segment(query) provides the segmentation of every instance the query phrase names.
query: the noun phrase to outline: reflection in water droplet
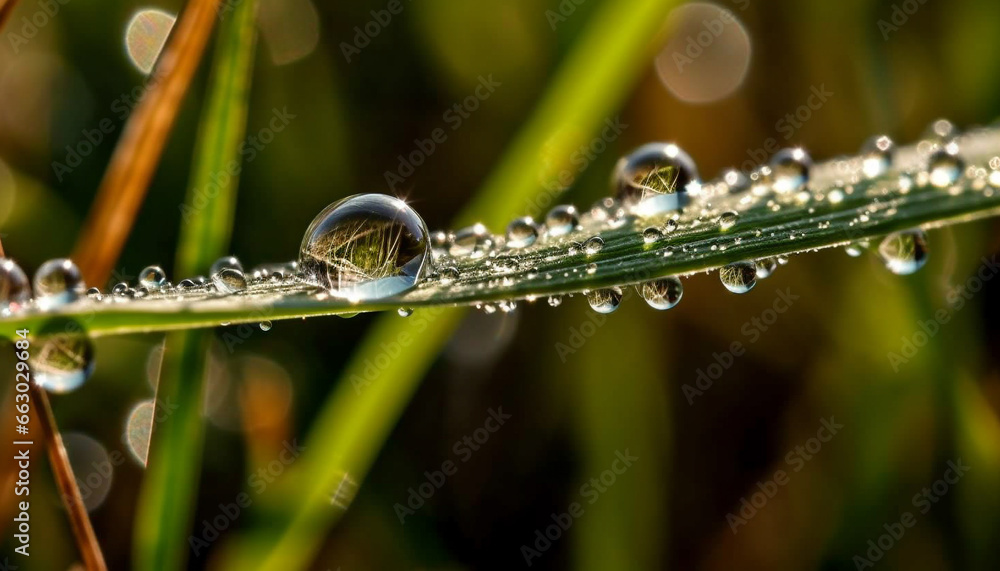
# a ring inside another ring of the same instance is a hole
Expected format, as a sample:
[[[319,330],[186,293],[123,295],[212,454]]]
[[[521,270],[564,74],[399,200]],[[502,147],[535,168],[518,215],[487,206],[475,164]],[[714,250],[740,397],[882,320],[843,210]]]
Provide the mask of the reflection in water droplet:
[[[552,307],[559,307],[562,303],[562,296],[549,296],[547,300],[548,305]]]
[[[730,229],[734,227],[738,220],[738,213],[734,211],[726,211],[719,217],[718,222],[721,230],[725,231]]]
[[[722,176],[722,181],[725,183],[729,193],[734,194],[743,192],[749,189],[751,185],[751,181],[749,177],[745,175],[742,171],[734,169],[729,169]]]
[[[492,244],[492,236],[483,224],[477,224],[456,231],[449,252],[452,256],[463,257],[480,258],[487,254]]]
[[[397,314],[401,317],[408,317],[413,314],[413,309],[411,308],[402,307],[397,309]]]
[[[0,317],[6,317],[20,310],[22,306],[29,302],[31,297],[31,288],[27,275],[14,261],[7,258],[0,258]]]
[[[658,229],[654,227],[647,227],[643,232],[643,239],[644,243],[649,244],[654,243],[663,237],[662,232]]]
[[[586,294],[589,305],[595,311],[602,314],[610,314],[617,310],[620,305],[623,295],[621,290],[616,287],[611,288],[601,289],[592,291]]]
[[[60,306],[74,301],[85,293],[86,287],[78,268],[70,259],[60,258],[47,261],[40,266],[34,277],[34,290],[38,307],[45,310]]]
[[[664,278],[655,280],[644,283],[637,287],[641,295],[650,307],[659,310],[664,310],[669,309],[677,305],[681,299],[683,294],[683,286],[681,281],[675,277]]]
[[[678,223],[675,219],[670,219],[666,221],[664,227],[664,231],[668,233],[674,232],[678,227]]]
[[[627,206],[633,206],[637,214],[646,216],[679,210],[685,206],[690,194],[697,193],[700,189],[699,177],[696,165],[689,155],[673,143],[649,143],[636,149],[626,156],[620,159],[615,168],[614,181],[618,200]]]
[[[144,287],[151,291],[154,291],[160,289],[168,284],[165,272],[160,266],[150,266],[145,268],[140,272],[139,279],[139,283]]]
[[[756,284],[756,268],[755,264],[748,262],[736,262],[719,269],[719,277],[724,286],[731,292],[741,294],[750,291]]]
[[[221,293],[230,294],[241,292],[247,288],[247,281],[245,276],[242,271],[232,268],[225,268],[219,272],[211,274],[212,281],[215,286]]]
[[[133,64],[145,74],[149,74],[152,70],[176,21],[176,16],[160,10],[152,9],[144,9],[136,13],[129,22],[126,29],[125,38],[126,51]]]
[[[558,205],[551,209],[546,216],[545,222],[549,236],[559,236],[567,234],[573,231],[579,223],[579,216],[575,207],[571,205]]]
[[[534,221],[531,217],[524,217],[513,220],[507,227],[506,242],[508,248],[524,248],[532,245],[536,241],[538,234],[536,225]]]
[[[917,229],[896,233],[886,236],[878,247],[878,253],[889,270],[898,275],[906,275],[913,274],[925,265],[928,255],[926,236],[922,230]]]
[[[804,189],[809,180],[809,174],[812,163],[811,157],[802,148],[794,148],[790,149],[783,149],[774,155],[770,163],[772,186],[776,192],[784,194],[795,192]]]
[[[939,188],[947,188],[957,183],[962,174],[964,167],[964,163],[961,158],[951,151],[957,149],[940,149],[932,154],[928,160],[928,167],[929,179],[932,185]]]
[[[42,340],[40,346],[34,347],[30,355],[32,378],[37,385],[52,393],[66,393],[81,387],[94,370],[94,355],[92,343],[86,336],[69,334],[56,334]]]
[[[586,255],[594,255],[600,252],[604,246],[604,240],[598,236],[594,236],[585,241],[582,248]]]
[[[879,135],[868,140],[862,148],[862,172],[869,178],[876,178],[886,173],[892,167],[893,157],[895,150],[895,145],[890,137],[883,135]]]
[[[270,331],[272,328],[272,322],[270,321],[264,320],[266,321],[263,321],[258,324],[261,331],[266,332]]]
[[[398,294],[414,286],[428,271],[429,248],[428,233],[425,223],[418,214],[403,201],[393,197],[375,194],[350,196],[327,207],[311,223],[304,236],[300,250],[299,265],[304,275],[330,289],[333,294],[357,300],[375,299]]]
[[[760,259],[755,262],[756,274],[756,278],[764,279],[770,276],[774,272],[778,265],[777,259],[771,257]]]

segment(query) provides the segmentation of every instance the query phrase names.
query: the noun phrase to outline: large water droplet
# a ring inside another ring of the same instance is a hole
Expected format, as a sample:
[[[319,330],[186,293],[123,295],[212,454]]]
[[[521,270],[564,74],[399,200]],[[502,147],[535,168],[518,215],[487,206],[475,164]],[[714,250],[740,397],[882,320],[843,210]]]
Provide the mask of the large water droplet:
[[[575,207],[571,205],[559,205],[552,208],[546,216],[545,222],[547,229],[547,233],[551,236],[559,236],[567,234],[573,231],[579,223],[579,216]]]
[[[598,253],[603,249],[605,242],[600,236],[595,236],[586,240],[583,244],[582,249],[586,255],[594,255]]]
[[[867,178],[876,178],[886,173],[892,166],[895,149],[895,145],[891,138],[885,135],[878,135],[868,140],[862,148],[862,171]]]
[[[0,258],[0,316],[8,316],[17,311],[30,301],[31,295],[30,283],[26,274],[14,261],[6,258]]]
[[[809,174],[812,163],[811,156],[803,149],[797,148],[783,149],[776,153],[770,162],[772,185],[775,191],[784,194],[798,191],[804,189],[809,179]]]
[[[79,270],[75,263],[68,259],[62,258],[46,261],[37,271],[34,278],[34,290],[37,297],[36,301],[39,307],[44,310],[72,302],[85,293],[86,287]]]
[[[478,223],[471,226],[456,231],[449,252],[452,256],[478,258],[483,257],[489,250],[493,243],[492,236],[484,225]]]
[[[59,334],[44,339],[40,345],[31,352],[31,371],[34,382],[49,392],[58,393],[70,392],[80,387],[92,374],[94,366],[93,346],[88,338],[81,335]]]
[[[615,185],[618,200],[627,205],[634,205],[646,199],[661,197],[658,211],[677,210],[683,206],[689,192],[698,192],[699,178],[696,165],[689,155],[675,144],[655,142],[641,146],[619,161],[615,168]]]
[[[604,314],[610,314],[617,310],[620,305],[623,295],[621,290],[616,287],[591,291],[586,294],[587,299],[590,306],[594,311]]]
[[[949,146],[936,151],[928,158],[928,167],[929,179],[932,185],[939,188],[948,188],[955,184],[961,176],[964,168],[964,163],[961,158],[957,155],[957,148]]]
[[[928,252],[926,237],[925,233],[919,229],[915,229],[889,235],[884,238],[878,248],[878,253],[889,270],[898,275],[907,275],[912,274],[924,266],[927,260]]]
[[[523,248],[533,245],[539,235],[534,220],[530,217],[523,217],[514,220],[508,225],[506,235],[506,245],[510,248]]]
[[[681,300],[683,293],[683,286],[680,280],[675,277],[669,277],[646,282],[637,287],[641,295],[648,305],[658,310],[664,310],[672,308]]]
[[[428,231],[422,218],[403,201],[393,197],[375,194],[352,196],[330,205],[315,218],[306,231],[300,251],[299,264],[304,275],[328,288],[335,294],[354,299],[372,299],[398,294],[414,286],[427,273],[429,248]]]
[[[145,268],[140,272],[139,279],[139,283],[144,287],[151,291],[154,291],[162,288],[168,283],[164,270],[158,266],[150,266]]]
[[[719,275],[721,281],[726,288],[731,292],[741,294],[750,291],[756,284],[756,268],[755,264],[748,262],[736,262],[720,268]]]

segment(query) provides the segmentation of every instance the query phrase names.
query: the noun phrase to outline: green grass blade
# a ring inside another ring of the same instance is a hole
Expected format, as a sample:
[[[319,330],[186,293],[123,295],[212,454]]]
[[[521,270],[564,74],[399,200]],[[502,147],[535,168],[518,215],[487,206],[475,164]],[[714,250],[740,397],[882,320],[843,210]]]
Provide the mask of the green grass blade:
[[[239,149],[245,135],[249,96],[256,42],[256,0],[246,0],[224,19],[219,32],[207,105],[203,113],[196,147],[192,181],[186,200],[176,270],[179,274],[190,275],[206,269],[213,259],[227,252],[231,235],[239,169]],[[139,500],[133,560],[135,568],[149,570],[178,570],[184,568],[189,550],[187,539],[197,494],[203,436],[202,400],[205,369],[210,331],[184,331],[168,336],[161,380],[157,393],[157,400],[177,403],[177,410],[158,427],[150,452],[148,467]],[[215,193],[205,192],[211,183],[219,190]]]
[[[363,479],[427,368],[458,322],[459,312],[448,311],[418,326],[419,313],[407,320],[382,320],[363,344],[350,363],[338,387],[321,412],[308,441],[316,450],[308,453],[294,480],[302,489],[276,514],[270,514],[268,532],[253,534],[243,543],[232,564],[232,569],[301,569],[308,565],[328,527],[341,515],[328,498],[347,473],[357,482]],[[548,91],[535,113],[473,205],[459,219],[482,220],[495,225],[516,214],[533,193],[538,192],[537,161],[552,134],[567,128],[590,133],[618,108],[648,61],[646,54],[650,38],[661,25],[672,2],[660,0],[629,0],[604,3],[593,16],[592,21],[560,70],[552,89]],[[365,362],[380,354],[384,342],[393,342],[412,334],[414,342],[403,348],[387,370],[374,379],[371,386],[357,394],[350,379],[363,369]],[[570,139],[557,140],[556,155],[569,157],[575,142]]]

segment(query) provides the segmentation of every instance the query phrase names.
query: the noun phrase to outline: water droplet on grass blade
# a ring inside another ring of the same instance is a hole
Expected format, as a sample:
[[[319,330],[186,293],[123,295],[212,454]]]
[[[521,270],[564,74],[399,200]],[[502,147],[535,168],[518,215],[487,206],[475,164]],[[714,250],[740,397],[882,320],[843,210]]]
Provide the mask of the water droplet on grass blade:
[[[139,283],[144,287],[151,291],[154,291],[160,289],[168,284],[165,272],[160,266],[150,266],[145,268],[140,272]]]
[[[756,268],[755,264],[748,262],[736,262],[723,267],[719,269],[719,275],[721,283],[731,292],[741,294],[750,291],[756,284]]]
[[[456,231],[451,245],[449,251],[452,256],[459,257],[463,257],[480,258],[487,254],[493,242],[492,236],[483,224],[476,224]]]
[[[506,233],[506,245],[510,248],[523,248],[533,245],[539,235],[534,220],[530,217],[523,217],[514,220],[508,225]]]
[[[957,156],[957,148],[947,148],[941,149],[934,152],[928,159],[928,169],[929,179],[932,185],[939,188],[948,188],[957,183],[962,174],[964,167],[964,163],[961,158]]]
[[[548,235],[553,236],[559,236],[567,234],[573,231],[579,223],[579,216],[575,207],[571,205],[559,205],[551,209],[546,216],[545,222]]]
[[[683,294],[683,286],[680,280],[674,276],[646,282],[637,287],[641,295],[650,307],[659,310],[664,310],[669,309],[677,305],[681,299]]]
[[[32,375],[34,382],[49,392],[64,393],[72,391],[80,387],[92,374],[94,366],[93,346],[88,338],[82,335],[58,334],[44,339],[38,348],[33,349],[30,357]]]
[[[615,168],[614,183],[618,200],[626,205],[633,206],[645,201],[650,201],[637,210],[643,215],[677,210],[685,206],[689,193],[697,193],[700,187],[699,177],[696,165],[689,155],[673,143],[654,142],[641,146],[619,160]]]
[[[225,268],[218,272],[212,274],[212,281],[215,286],[221,293],[228,294],[236,293],[245,290],[247,286],[247,281],[245,276],[242,271],[234,268]]]
[[[764,279],[768,277],[776,270],[778,263],[776,259],[772,257],[765,258],[755,261],[756,275],[757,278]]]
[[[617,310],[620,305],[623,295],[621,290],[617,287],[594,290],[586,294],[587,300],[591,308],[595,311],[602,314],[610,314]]]
[[[27,275],[14,261],[6,258],[0,258],[0,316],[7,316],[21,309],[31,299],[31,288]]]
[[[397,314],[401,317],[409,317],[413,312],[413,308],[408,308],[402,307],[397,309]]]
[[[36,302],[41,309],[45,310],[60,306],[74,301],[85,292],[86,287],[79,270],[75,263],[68,259],[61,258],[47,261],[37,271],[34,278],[34,290],[37,297]]]
[[[733,211],[724,212],[719,218],[718,221],[721,230],[725,231],[731,229],[736,225],[739,216],[737,212]]]
[[[776,153],[770,162],[772,186],[776,192],[784,194],[795,192],[804,189],[809,180],[809,175],[812,164],[811,156],[802,148],[792,148],[790,149],[783,149]]]
[[[868,140],[862,148],[862,171],[867,178],[876,178],[886,173],[891,168],[895,151],[895,145],[890,137],[883,135],[879,135]]]
[[[213,275],[218,273],[225,269],[233,269],[238,270],[242,273],[244,270],[243,266],[239,259],[234,256],[225,256],[216,260],[212,265],[210,269],[209,275]]]
[[[397,294],[413,287],[427,273],[429,248],[428,231],[421,217],[403,201],[393,197],[375,194],[352,196],[330,205],[317,216],[306,231],[300,250],[299,265],[304,275],[326,287],[335,295],[359,300],[380,298]]]
[[[890,234],[883,239],[878,248],[878,253],[889,270],[898,275],[909,275],[914,273],[924,266],[927,260],[928,252],[926,237],[925,233],[919,229]]]
[[[846,253],[851,257],[859,257],[863,255],[866,250],[871,246],[868,240],[859,240],[849,244],[844,247]]]
[[[270,321],[263,321],[259,323],[259,327],[263,332],[267,332],[271,330],[272,328],[272,322]]]
[[[604,246],[604,240],[597,235],[586,240],[583,244],[582,248],[586,255],[594,255],[600,252]]]
[[[662,238],[663,234],[660,230],[654,227],[647,227],[643,232],[643,240],[645,244],[651,244],[657,241]]]

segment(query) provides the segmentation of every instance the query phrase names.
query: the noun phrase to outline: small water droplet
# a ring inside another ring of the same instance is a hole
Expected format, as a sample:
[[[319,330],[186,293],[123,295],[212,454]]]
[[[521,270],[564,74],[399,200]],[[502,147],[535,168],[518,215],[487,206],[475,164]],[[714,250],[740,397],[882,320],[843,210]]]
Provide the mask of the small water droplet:
[[[778,263],[776,259],[772,257],[769,257],[760,259],[755,262],[756,274],[756,278],[764,279],[768,277],[776,270]]]
[[[413,308],[401,307],[397,309],[397,314],[401,317],[409,317],[413,312]]]
[[[151,291],[159,290],[168,284],[166,274],[162,268],[158,266],[150,266],[145,268],[140,272],[139,279],[139,283],[144,287]]]
[[[548,296],[547,301],[548,305],[552,307],[559,307],[562,303],[562,297],[558,296]]]
[[[487,304],[482,305],[482,310],[487,314],[492,314],[496,313],[497,309],[495,305],[487,303]]]
[[[533,245],[539,235],[534,220],[530,217],[523,217],[514,220],[508,225],[506,235],[506,245],[510,248],[523,248]]]
[[[430,243],[432,249],[446,252],[450,249],[454,236],[445,231],[439,230],[430,234]]]
[[[594,236],[586,240],[583,244],[582,248],[586,255],[594,255],[600,252],[604,246],[604,239],[598,236]]]
[[[689,155],[673,143],[654,142],[641,146],[619,160],[615,168],[614,181],[618,200],[628,206],[633,206],[647,200],[656,202],[645,205],[641,210],[643,215],[650,215],[654,212],[662,212],[678,210],[684,206],[689,194],[696,194],[700,189],[699,177],[696,165]]]
[[[58,334],[44,339],[39,347],[33,349],[30,356],[32,377],[35,383],[51,393],[66,393],[74,390],[83,385],[93,372],[94,364],[93,346],[88,338],[82,335]]]
[[[792,148],[790,149],[783,149],[776,153],[770,162],[772,186],[776,192],[784,194],[797,192],[805,188],[809,180],[809,175],[812,164],[811,156],[802,148]]]
[[[189,279],[184,279],[180,282],[179,282],[177,287],[180,289],[190,289],[196,287],[197,285],[193,280]]]
[[[678,227],[678,222],[673,219],[668,219],[664,225],[664,231],[667,233],[671,233],[675,231]]]
[[[845,252],[851,257],[861,257],[870,246],[869,240],[865,239],[852,242],[844,247]]]
[[[517,306],[516,300],[503,300],[498,303],[499,309],[504,313],[510,313],[516,310]]]
[[[272,328],[272,322],[270,321],[263,321],[258,324],[261,331],[266,332],[270,331]]]
[[[303,275],[329,289],[332,294],[353,300],[376,299],[398,294],[415,286],[428,270],[429,248],[428,231],[422,218],[409,206],[398,198],[377,194],[364,194],[349,197],[336,202],[324,209],[311,223],[304,236],[299,255],[299,266]]]
[[[95,301],[103,301],[103,295],[100,289],[96,287],[92,287],[87,290],[87,296],[91,299]]]
[[[579,223],[579,217],[576,208],[571,205],[559,205],[551,209],[546,216],[545,222],[548,234],[551,236],[559,236],[567,234],[575,230]]]
[[[445,266],[439,269],[440,276],[440,280],[443,285],[449,285],[459,279],[460,273],[458,269],[454,266]]]
[[[878,135],[868,140],[862,148],[862,171],[867,178],[876,178],[885,174],[892,166],[895,150],[895,145],[891,138],[885,135]]]
[[[75,263],[68,259],[61,258],[47,261],[37,271],[34,278],[34,291],[37,297],[36,302],[41,309],[45,310],[60,306],[74,301],[85,292],[86,287],[79,270]]]
[[[236,293],[245,290],[247,286],[247,281],[245,276],[242,271],[234,268],[226,268],[218,272],[212,274],[212,281],[215,286],[221,293],[228,294]]]
[[[657,241],[662,238],[663,234],[660,230],[654,227],[647,227],[643,232],[643,240],[645,244],[651,244]]]
[[[723,173],[721,178],[727,188],[728,193],[733,194],[741,193],[749,189],[751,185],[751,181],[749,177],[741,171],[736,169],[729,169]]]
[[[617,310],[620,305],[623,295],[621,290],[617,287],[594,290],[586,294],[589,305],[595,311],[602,314],[610,314]]]
[[[738,213],[734,211],[726,211],[719,217],[718,222],[721,230],[726,231],[734,227],[738,220]]]
[[[668,277],[646,282],[637,287],[641,296],[653,308],[659,310],[667,310],[677,305],[681,299],[683,294],[683,286],[681,281],[675,277]]]
[[[463,228],[455,232],[454,238],[451,246],[449,252],[452,256],[459,257],[469,257],[475,259],[484,257],[489,251],[493,244],[493,238],[484,225],[478,223],[471,226]]]
[[[926,237],[925,233],[919,229],[915,229],[887,235],[878,246],[878,253],[889,270],[898,275],[909,275],[914,273],[924,266],[927,260],[928,252]]]
[[[209,275],[213,275],[220,272],[225,269],[235,269],[243,273],[244,269],[243,266],[239,259],[234,256],[225,256],[216,260],[211,266]]]
[[[0,258],[0,316],[8,316],[18,311],[31,300],[31,289],[28,277],[18,264],[7,258]]]
[[[589,275],[592,275],[596,273],[598,268],[596,263],[589,263],[586,269],[586,273]]]
[[[957,154],[957,148],[940,149],[934,152],[928,159],[928,169],[929,179],[932,185],[939,188],[947,188],[955,184],[961,176],[964,169],[964,162]]]
[[[736,262],[723,267],[719,269],[719,277],[724,286],[731,292],[741,294],[750,291],[756,284],[756,268],[755,264],[748,262]]]

